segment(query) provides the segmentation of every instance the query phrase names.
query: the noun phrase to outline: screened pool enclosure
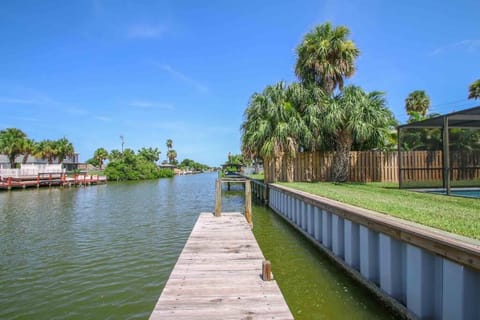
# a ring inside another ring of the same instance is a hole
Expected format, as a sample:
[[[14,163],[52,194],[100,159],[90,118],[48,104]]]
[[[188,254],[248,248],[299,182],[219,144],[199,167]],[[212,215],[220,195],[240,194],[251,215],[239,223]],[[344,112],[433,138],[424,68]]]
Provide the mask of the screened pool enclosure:
[[[464,187],[480,188],[480,106],[434,117],[425,120],[398,126],[399,188],[442,188],[445,193],[450,194],[453,188]]]

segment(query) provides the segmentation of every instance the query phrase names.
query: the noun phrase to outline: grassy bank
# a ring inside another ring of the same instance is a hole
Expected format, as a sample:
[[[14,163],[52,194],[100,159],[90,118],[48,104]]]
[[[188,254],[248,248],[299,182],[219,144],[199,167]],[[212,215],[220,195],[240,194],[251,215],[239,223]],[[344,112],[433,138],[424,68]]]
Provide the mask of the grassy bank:
[[[379,183],[357,184],[351,183],[343,184],[321,183],[297,183],[278,183],[285,186],[343,202],[349,204],[383,213],[443,230],[480,240],[480,200],[476,199],[437,195],[398,189],[392,185]]]
[[[257,180],[262,180],[262,181],[264,180],[264,176],[263,173],[261,174],[252,174],[248,175],[249,178]]]

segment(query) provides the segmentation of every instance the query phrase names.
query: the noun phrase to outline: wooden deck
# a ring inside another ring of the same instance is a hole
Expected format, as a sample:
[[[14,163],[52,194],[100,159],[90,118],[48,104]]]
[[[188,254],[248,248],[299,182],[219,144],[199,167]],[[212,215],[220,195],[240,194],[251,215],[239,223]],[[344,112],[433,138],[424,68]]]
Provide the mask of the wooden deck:
[[[222,213],[221,217],[216,217],[210,213],[201,213],[185,246],[153,311],[150,320],[165,319],[294,319],[284,299],[276,281],[263,281],[261,277],[262,269],[263,255],[244,216],[239,213]]]
[[[105,176],[89,175],[76,175],[73,177],[68,177],[63,174],[43,174],[45,175],[13,177],[1,178],[0,181],[0,190],[6,190],[36,187],[65,186],[71,187],[72,186],[85,186],[90,185],[103,184],[107,182],[107,178]]]

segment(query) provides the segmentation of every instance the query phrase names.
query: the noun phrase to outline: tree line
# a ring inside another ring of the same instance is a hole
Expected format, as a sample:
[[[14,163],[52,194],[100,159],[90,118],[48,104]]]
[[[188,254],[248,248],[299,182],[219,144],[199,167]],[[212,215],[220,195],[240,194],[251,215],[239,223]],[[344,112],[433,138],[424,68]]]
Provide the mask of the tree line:
[[[241,127],[241,143],[242,153],[246,159],[274,164],[278,174],[282,159],[287,159],[287,181],[293,180],[293,161],[299,151],[334,151],[333,172],[332,180],[336,182],[346,182],[349,175],[349,154],[351,150],[390,150],[396,148],[396,134],[394,128],[398,124],[388,107],[384,92],[378,91],[367,92],[357,85],[345,85],[345,81],[355,73],[355,60],[361,54],[353,41],[349,39],[350,30],[344,26],[334,26],[329,22],[316,27],[306,34],[296,50],[297,58],[295,66],[295,73],[299,81],[288,84],[283,81],[265,87],[263,91],[253,93],[249,100]],[[476,80],[470,87],[470,98],[478,98],[480,90],[480,80]],[[418,106],[419,99],[412,92],[413,98],[407,98],[408,104],[407,111]],[[310,172],[312,172],[313,160],[310,158]]]
[[[74,156],[75,152],[73,144],[65,137],[55,140],[48,139],[37,142],[27,136],[22,130],[15,128],[8,128],[0,131],[0,154],[4,154],[8,157],[11,168],[16,168],[16,157],[23,156],[22,162],[27,163],[29,156],[33,156],[45,160],[50,164],[55,162],[62,163],[66,157]]]
[[[114,180],[118,181],[125,180],[133,180],[154,179],[167,177],[171,177],[175,174],[171,168],[161,168],[156,164],[160,159],[161,151],[156,147],[143,147],[136,152],[129,148],[121,151],[114,149],[109,152],[104,148],[99,148],[95,150],[92,158],[86,162],[100,169],[104,169],[104,164],[108,159],[108,163],[105,168],[104,172],[107,176],[109,180]],[[172,139],[166,139],[167,155],[167,160],[162,161],[163,164],[178,165],[177,153],[173,148],[173,143]],[[185,159],[177,166],[180,168],[188,168],[199,171],[207,170],[208,166],[201,164],[189,159]]]

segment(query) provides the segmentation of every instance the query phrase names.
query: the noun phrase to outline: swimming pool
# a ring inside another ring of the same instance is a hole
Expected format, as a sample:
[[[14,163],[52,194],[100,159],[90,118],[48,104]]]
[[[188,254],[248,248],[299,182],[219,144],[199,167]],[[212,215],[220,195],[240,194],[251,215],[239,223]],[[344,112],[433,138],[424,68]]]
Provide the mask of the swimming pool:
[[[474,198],[480,198],[480,189],[476,188],[470,188],[466,189],[452,189],[450,193],[450,195],[455,196],[465,197]],[[446,190],[444,189],[436,189],[434,190],[431,189],[427,190],[422,190],[425,192],[437,194],[441,194],[446,195]]]

